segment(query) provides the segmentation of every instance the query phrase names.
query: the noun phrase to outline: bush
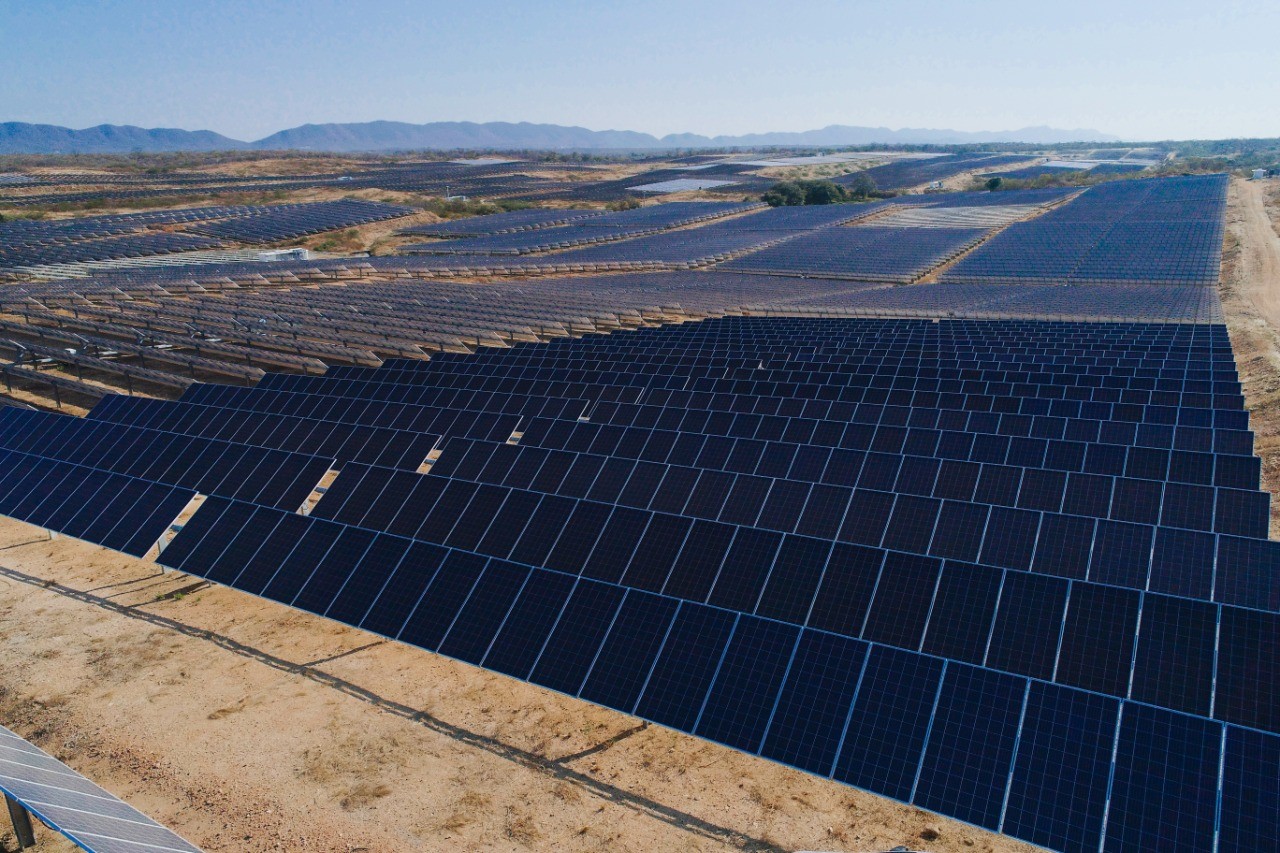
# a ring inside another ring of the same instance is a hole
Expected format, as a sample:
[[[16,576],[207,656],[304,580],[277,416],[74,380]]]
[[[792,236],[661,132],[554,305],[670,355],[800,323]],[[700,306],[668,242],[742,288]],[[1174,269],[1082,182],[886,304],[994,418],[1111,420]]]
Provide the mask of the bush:
[[[857,172],[849,176],[844,188],[849,197],[855,199],[865,199],[877,193],[877,187],[872,177],[864,172]]]
[[[801,185],[804,191],[804,204],[809,205],[823,205],[844,202],[849,198],[845,188],[827,180],[803,181]]]
[[[805,204],[805,192],[796,181],[784,181],[776,184],[761,196],[761,200],[773,207],[788,206],[797,206]]]
[[[848,202],[851,197],[845,188],[828,180],[800,180],[778,182],[761,196],[761,200],[772,206],[821,205]]]
[[[641,206],[640,202],[633,197],[626,198],[610,202],[605,206],[608,210],[616,212],[621,211],[636,209]]]
[[[1003,182],[1001,177],[995,176],[997,177],[992,177],[986,181],[985,186],[988,191],[996,191],[1000,189]]]

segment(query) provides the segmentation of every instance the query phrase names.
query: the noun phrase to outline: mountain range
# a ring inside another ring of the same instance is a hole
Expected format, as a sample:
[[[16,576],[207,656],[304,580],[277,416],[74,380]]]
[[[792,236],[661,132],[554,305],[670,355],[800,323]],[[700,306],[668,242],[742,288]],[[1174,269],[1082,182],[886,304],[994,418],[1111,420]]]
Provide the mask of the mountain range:
[[[1082,141],[1115,142],[1119,138],[1090,129],[1062,130],[1043,126],[996,132],[968,132],[940,129],[898,129],[834,125],[804,132],[776,132],[714,137],[688,133],[658,137],[643,132],[611,130],[596,131],[580,127],[549,124],[494,122],[436,122],[424,124],[376,121],[359,123],[308,124],[278,132],[252,142],[236,140],[211,131],[107,125],[78,130],[58,126],[15,122],[0,123],[0,154],[110,153],[239,150],[289,150],[339,152],[363,152],[423,150],[630,150],[788,146],[963,144],[1014,142],[1045,144]]]

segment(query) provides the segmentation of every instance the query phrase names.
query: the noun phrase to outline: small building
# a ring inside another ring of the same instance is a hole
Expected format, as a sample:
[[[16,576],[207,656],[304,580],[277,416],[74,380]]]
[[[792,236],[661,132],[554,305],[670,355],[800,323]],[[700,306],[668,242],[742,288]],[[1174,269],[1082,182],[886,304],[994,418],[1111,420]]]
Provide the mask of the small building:
[[[1252,180],[1259,180],[1263,179],[1267,177],[1267,169],[1254,169],[1252,173]]]
[[[310,259],[310,254],[308,249],[300,247],[295,248],[279,249],[259,252],[256,258],[260,261],[269,262],[287,261],[298,260],[304,261]]]

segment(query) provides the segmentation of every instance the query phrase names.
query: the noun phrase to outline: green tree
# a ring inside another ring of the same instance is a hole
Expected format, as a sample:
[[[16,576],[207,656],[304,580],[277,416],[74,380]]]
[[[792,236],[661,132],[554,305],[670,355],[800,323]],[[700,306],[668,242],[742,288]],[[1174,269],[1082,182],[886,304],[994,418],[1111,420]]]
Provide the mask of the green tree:
[[[796,206],[805,204],[805,190],[795,181],[784,181],[776,184],[761,196],[761,200],[773,207],[786,206]]]
[[[998,191],[1002,185],[1003,181],[1001,177],[995,176],[989,179],[985,182],[985,186],[988,191]]]
[[[858,172],[850,175],[843,186],[848,196],[855,199],[864,199],[872,195],[878,190],[873,178],[864,172]]]
[[[848,200],[848,195],[843,187],[828,180],[811,180],[800,182],[804,192],[804,204],[809,205],[823,205],[843,202]]]
[[[850,197],[845,188],[828,180],[799,180],[779,182],[762,195],[761,199],[772,206],[822,205],[847,202]]]

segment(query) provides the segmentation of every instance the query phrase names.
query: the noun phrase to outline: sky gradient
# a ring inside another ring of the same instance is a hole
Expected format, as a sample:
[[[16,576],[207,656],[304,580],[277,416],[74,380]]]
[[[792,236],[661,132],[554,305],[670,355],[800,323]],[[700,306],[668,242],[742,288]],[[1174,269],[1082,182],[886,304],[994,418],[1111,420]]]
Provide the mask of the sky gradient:
[[[1280,136],[1280,3],[1091,2],[1051,5],[979,0],[973,2],[762,0],[609,3],[556,0],[536,2],[365,0],[211,0],[202,3],[149,0],[5,0],[0,3],[0,119],[83,127],[106,123],[212,130],[247,141],[298,124],[357,121],[531,121],[650,132],[722,134],[813,129],[831,124],[1002,131],[1036,125],[1094,129],[1132,140]]]

